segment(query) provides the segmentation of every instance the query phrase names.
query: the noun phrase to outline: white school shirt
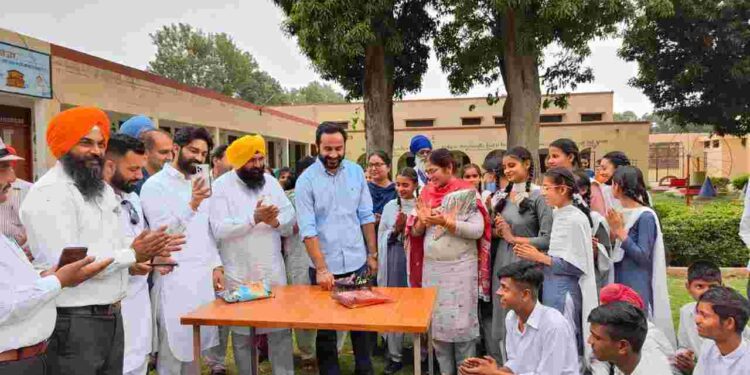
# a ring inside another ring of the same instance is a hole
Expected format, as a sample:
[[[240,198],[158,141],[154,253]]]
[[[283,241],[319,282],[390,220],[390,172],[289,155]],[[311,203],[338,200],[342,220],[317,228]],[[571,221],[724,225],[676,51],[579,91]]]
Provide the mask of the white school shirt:
[[[750,194],[747,194],[747,189],[750,184],[747,184],[745,188],[744,207],[739,228],[739,235],[747,247],[750,247]],[[748,271],[750,269],[750,259],[747,266]]]
[[[204,199],[196,212],[189,207],[192,194],[192,182],[170,164],[165,164],[161,171],[150,177],[143,186],[140,195],[141,203],[150,226],[155,229],[166,225],[170,228],[183,227],[186,243],[180,251],[172,253],[172,257],[179,265],[170,273],[164,276],[154,273],[154,288],[152,292],[155,297],[157,309],[164,317],[169,347],[176,358],[182,362],[193,362],[192,327],[180,324],[180,317],[215,299],[212,277],[213,268],[221,265],[215,241],[209,232],[208,213],[212,198]],[[201,332],[202,349],[207,349],[218,344],[216,327],[202,327]]]
[[[678,338],[678,348],[684,348],[692,350],[696,358],[700,356],[702,347],[706,340],[699,335],[695,321],[695,311],[697,302],[692,302],[683,306],[680,310],[680,320]],[[746,327],[742,334],[743,340],[750,340],[750,330]]]
[[[713,340],[705,340],[701,350],[701,354],[698,358],[698,362],[693,373],[695,375],[746,375],[750,374],[750,345],[746,340],[741,340],[740,346],[731,353],[723,356]]]
[[[43,341],[51,336],[56,322],[56,313],[55,298],[60,294],[61,288],[60,282],[54,275],[43,277],[36,271],[22,250],[12,241],[0,234],[0,352],[34,345]]]
[[[151,304],[147,279],[147,275],[130,275],[126,297],[122,301],[122,316],[124,332],[124,357],[123,372],[128,373],[137,369],[141,366],[151,352],[152,346],[152,319]],[[130,242],[142,232],[146,227],[143,211],[139,197],[136,193],[130,193],[116,194],[121,206],[120,215],[120,220],[125,236]],[[123,204],[124,200],[130,202],[135,211],[138,223],[133,224],[130,217],[129,206]]]
[[[64,289],[57,299],[57,307],[72,307],[113,304],[120,301],[125,297],[129,278],[128,267],[135,263],[135,253],[123,233],[119,219],[120,205],[112,188],[105,184],[101,197],[91,201],[86,201],[72,180],[64,170],[61,163],[57,162],[55,166],[46,173],[33,185],[21,207],[21,219],[27,231],[29,245],[34,258],[34,265],[41,269],[49,269],[57,264],[63,248],[71,246],[84,246],[88,248],[87,255],[94,256],[98,259],[114,258],[114,262],[101,273],[75,287]]]
[[[264,174],[265,184],[260,190],[250,190],[234,171],[229,171],[213,183],[209,220],[213,235],[219,244],[219,250],[226,278],[226,288],[230,289],[244,282],[266,280],[272,286],[287,285],[285,265],[281,249],[281,236],[292,235],[295,221],[295,210],[277,180],[268,174]],[[254,214],[257,202],[262,199],[267,204],[276,206],[279,210],[278,218],[279,226],[274,228],[264,223],[255,223]],[[232,327],[232,331],[242,334],[249,334],[249,328]],[[269,330],[259,330],[261,334]]]
[[[630,375],[670,375],[672,372],[668,359],[659,351],[655,349],[650,351],[642,350],[640,361],[634,370]],[[615,367],[614,372],[615,375],[625,375],[619,368]]]
[[[506,317],[506,344],[508,359],[504,366],[512,370],[514,374],[543,375],[571,375],[580,373],[579,359],[576,342],[576,337],[571,326],[562,314],[555,309],[543,305],[537,302],[525,325],[524,332],[520,331],[518,327],[518,318],[514,311],[509,311]]]

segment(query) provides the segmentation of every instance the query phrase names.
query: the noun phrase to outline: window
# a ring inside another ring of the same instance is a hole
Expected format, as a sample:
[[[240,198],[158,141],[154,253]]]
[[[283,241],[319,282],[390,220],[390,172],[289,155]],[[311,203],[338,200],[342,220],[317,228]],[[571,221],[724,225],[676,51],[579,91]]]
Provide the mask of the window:
[[[481,125],[482,121],[482,117],[468,117],[466,118],[462,118],[462,125],[465,126],[476,126]]]
[[[275,142],[269,141],[267,141],[267,165],[272,168],[276,168],[276,149],[275,151],[276,146]]]
[[[559,123],[563,122],[563,115],[541,115],[539,119],[540,124],[541,123]]]
[[[720,146],[720,141],[718,140],[713,140],[713,148],[719,148]]]
[[[349,122],[347,121],[331,121],[331,123],[336,125],[345,130],[349,128]]]
[[[581,116],[581,122],[587,122],[602,121],[603,115],[602,113],[583,113],[579,116]]]
[[[703,142],[704,144],[704,148],[710,148],[710,146],[711,142],[709,141],[705,141]]]
[[[434,119],[414,119],[410,120],[406,120],[405,122],[405,126],[408,127],[430,127],[434,126]]]
[[[505,125],[506,123],[506,118],[503,116],[494,116],[494,121],[495,125]]]
[[[230,135],[227,136],[228,144],[234,143],[233,142],[239,138],[238,136]]]
[[[680,160],[681,146],[680,142],[661,142],[659,143],[653,143],[649,145],[649,165],[659,168],[680,168]]]

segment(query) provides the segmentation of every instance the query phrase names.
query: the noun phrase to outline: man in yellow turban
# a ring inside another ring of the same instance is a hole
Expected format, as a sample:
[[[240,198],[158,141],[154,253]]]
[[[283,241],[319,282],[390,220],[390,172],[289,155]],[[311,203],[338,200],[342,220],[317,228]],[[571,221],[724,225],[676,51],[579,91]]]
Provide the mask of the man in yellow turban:
[[[265,173],[266,148],[264,138],[258,135],[248,135],[234,141],[226,150],[227,159],[234,170],[224,174],[214,182],[209,221],[220,252],[225,271],[226,288],[230,289],[244,282],[266,280],[273,285],[287,285],[286,272],[281,250],[281,237],[292,234],[295,221],[295,211],[278,181],[270,175]],[[261,334],[268,333],[269,357],[275,375],[294,374],[291,331],[287,329],[259,330]],[[250,373],[251,359],[250,351],[253,341],[247,328],[231,328],[234,354],[239,373]]]

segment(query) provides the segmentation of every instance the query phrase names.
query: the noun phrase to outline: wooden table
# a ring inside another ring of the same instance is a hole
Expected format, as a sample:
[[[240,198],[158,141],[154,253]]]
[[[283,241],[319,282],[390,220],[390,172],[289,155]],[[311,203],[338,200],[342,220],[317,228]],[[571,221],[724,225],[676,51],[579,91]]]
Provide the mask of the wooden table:
[[[200,329],[201,325],[212,326],[250,326],[251,343],[257,328],[279,328],[410,333],[414,335],[414,374],[421,374],[421,349],[420,334],[427,333],[429,374],[433,374],[433,366],[430,331],[431,319],[437,293],[435,288],[375,288],[379,291],[393,298],[396,302],[353,309],[349,309],[339,304],[331,298],[330,293],[317,286],[294,285],[273,288],[274,298],[249,302],[230,304],[218,299],[201,307],[185,316],[181,316],[181,325],[193,325],[194,363],[200,373],[201,344],[200,339]],[[252,374],[257,375],[257,352],[253,344],[250,352],[253,358]]]

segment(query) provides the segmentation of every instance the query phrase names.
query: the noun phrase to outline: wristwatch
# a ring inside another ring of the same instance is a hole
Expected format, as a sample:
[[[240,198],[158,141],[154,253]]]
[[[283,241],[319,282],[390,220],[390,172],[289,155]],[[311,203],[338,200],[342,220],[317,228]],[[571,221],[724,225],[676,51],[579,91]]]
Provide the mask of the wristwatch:
[[[378,259],[378,252],[373,252],[375,253],[368,253],[368,257],[372,258],[376,260]]]

